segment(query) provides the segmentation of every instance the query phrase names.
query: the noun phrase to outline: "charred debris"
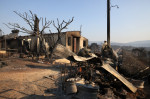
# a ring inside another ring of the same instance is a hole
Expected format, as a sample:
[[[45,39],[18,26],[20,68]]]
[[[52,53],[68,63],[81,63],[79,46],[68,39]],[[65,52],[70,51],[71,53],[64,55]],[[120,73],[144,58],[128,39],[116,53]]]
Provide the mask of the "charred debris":
[[[121,99],[132,98],[130,99],[142,98],[142,99],[146,97],[143,90],[145,81],[147,81],[148,76],[144,77],[145,76],[138,76],[141,78],[136,79],[135,80],[133,76],[128,77],[124,75],[124,74],[120,72],[122,67],[122,56],[124,52],[120,49],[119,54],[119,55],[111,48],[108,46],[106,41],[102,46],[101,53],[92,53],[86,49],[81,49],[78,54],[76,54],[69,50],[65,47],[64,46],[59,44],[55,47],[54,51],[54,55],[65,58],[69,60],[73,63],[78,64],[76,65],[68,68],[65,66],[62,70],[62,77],[61,84],[63,92],[66,96],[67,97],[69,96],[76,99],[98,99],[96,98],[103,99],[109,99],[107,98],[114,99]],[[140,74],[144,73],[145,71],[149,69],[149,67],[147,67],[142,70],[141,70]]]

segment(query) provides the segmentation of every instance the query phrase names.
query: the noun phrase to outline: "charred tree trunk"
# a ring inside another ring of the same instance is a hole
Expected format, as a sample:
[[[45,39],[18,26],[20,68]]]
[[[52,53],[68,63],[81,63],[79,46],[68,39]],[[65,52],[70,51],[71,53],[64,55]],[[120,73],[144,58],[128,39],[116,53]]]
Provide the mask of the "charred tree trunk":
[[[72,17],[72,19],[67,22],[63,20],[60,24],[58,18],[57,21],[57,26],[56,26],[54,21],[53,20],[53,25],[56,29],[58,32],[58,38],[53,47],[51,51],[50,59],[52,59],[53,53],[53,51],[57,44],[62,44],[61,38],[61,34],[62,30],[67,29],[67,26],[71,24],[73,21],[74,17]]]
[[[37,55],[39,55],[40,49],[40,44],[39,31],[39,20],[35,14],[34,28],[34,33],[37,37]]]
[[[35,35],[39,35],[39,20],[37,16],[35,15],[34,28],[34,33]]]

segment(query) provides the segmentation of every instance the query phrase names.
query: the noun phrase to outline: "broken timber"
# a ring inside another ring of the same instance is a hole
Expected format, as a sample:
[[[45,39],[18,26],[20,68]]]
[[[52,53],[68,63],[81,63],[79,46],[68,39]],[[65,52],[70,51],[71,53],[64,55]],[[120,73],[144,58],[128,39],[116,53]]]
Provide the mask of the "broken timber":
[[[128,81],[122,76],[114,69],[108,64],[105,64],[101,67],[103,68],[110,73],[116,77],[124,84],[134,93],[138,90],[137,89],[134,85],[133,87],[133,84]]]

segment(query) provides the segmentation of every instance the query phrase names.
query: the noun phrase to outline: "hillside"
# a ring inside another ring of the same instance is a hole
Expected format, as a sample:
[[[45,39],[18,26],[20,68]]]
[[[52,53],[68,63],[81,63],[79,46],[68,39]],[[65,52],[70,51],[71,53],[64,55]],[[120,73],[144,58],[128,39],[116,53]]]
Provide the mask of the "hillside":
[[[111,45],[125,46],[129,46],[138,47],[150,47],[150,40],[146,40],[142,41],[137,41],[125,43],[112,42]],[[103,44],[103,41],[89,41],[89,45],[92,43],[96,43],[100,45]]]

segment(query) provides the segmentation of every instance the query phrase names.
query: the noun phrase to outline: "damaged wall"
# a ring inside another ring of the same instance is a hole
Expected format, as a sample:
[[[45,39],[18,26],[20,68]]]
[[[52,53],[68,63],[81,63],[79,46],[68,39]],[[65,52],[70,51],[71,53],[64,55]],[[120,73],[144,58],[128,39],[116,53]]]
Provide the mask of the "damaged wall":
[[[69,31],[61,33],[61,41],[62,45],[63,45],[67,48],[76,53],[81,49],[85,47],[87,48],[88,44],[88,39],[86,39],[86,38],[81,36],[80,31]],[[48,42],[49,46],[52,47],[56,42],[58,38],[58,34],[56,33],[53,33],[49,34],[44,34],[45,41]]]
[[[51,47],[55,44],[58,38],[58,34],[56,33],[52,33],[50,34],[45,34],[43,35],[45,39],[45,40],[49,45]],[[65,37],[66,33],[65,32],[63,33],[61,33],[61,41],[62,45],[64,45],[65,47],[66,43],[66,35]]]
[[[88,44],[88,39],[86,39],[86,38],[81,36],[80,39],[80,49],[85,48],[87,48]]]
[[[80,51],[79,50],[85,47],[86,49],[88,44],[88,39],[86,39],[86,38],[81,36],[80,31],[69,31],[68,33],[67,31],[66,38],[66,47],[70,49],[72,51],[76,53]]]

